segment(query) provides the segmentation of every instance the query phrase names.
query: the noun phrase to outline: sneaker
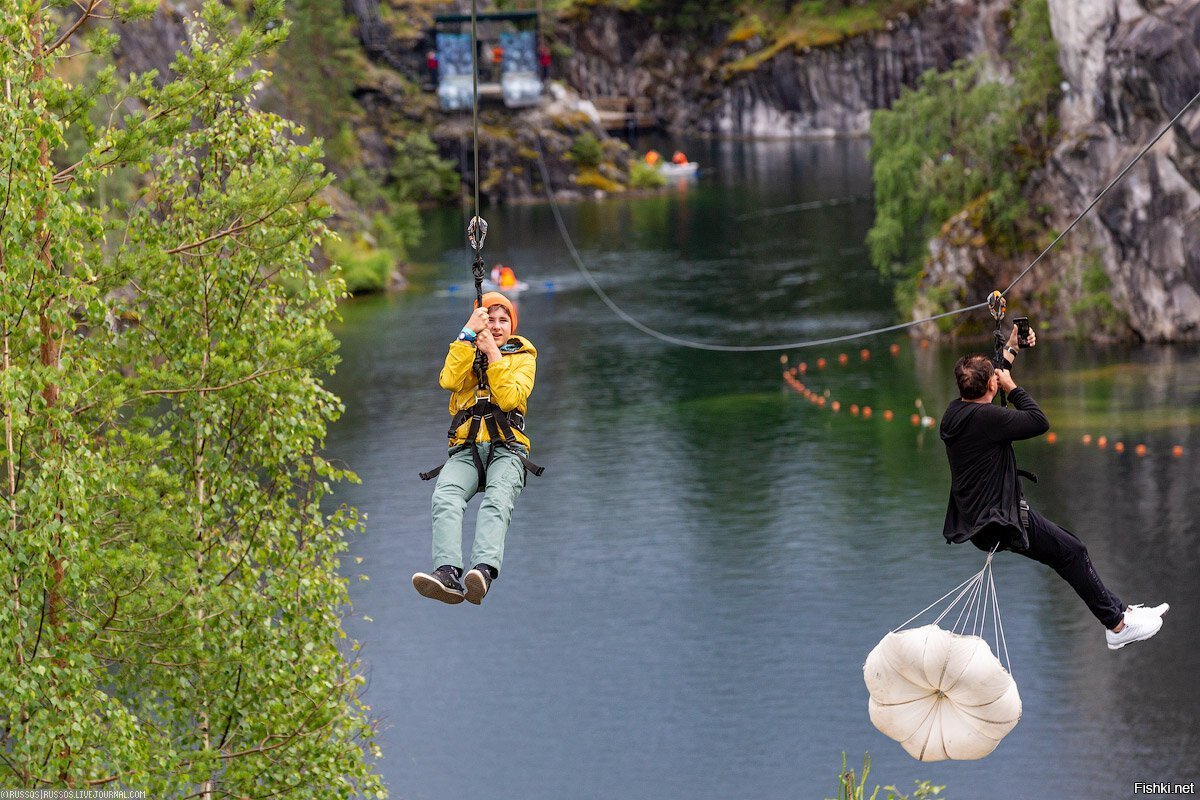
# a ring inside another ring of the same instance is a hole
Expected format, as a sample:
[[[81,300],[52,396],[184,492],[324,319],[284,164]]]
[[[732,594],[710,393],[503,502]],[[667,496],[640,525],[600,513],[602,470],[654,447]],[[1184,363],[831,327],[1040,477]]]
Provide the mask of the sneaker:
[[[1168,611],[1170,607],[1168,603],[1163,603],[1156,606],[1148,608],[1142,604],[1133,604],[1128,609],[1137,612],[1142,612],[1152,614],[1156,616],[1161,617]]]
[[[1132,607],[1123,614],[1124,626],[1120,632],[1110,630],[1106,631],[1107,647],[1112,650],[1119,649],[1130,643],[1144,640],[1152,637],[1158,632],[1162,625],[1162,618],[1150,609]]]
[[[466,599],[473,604],[479,605],[489,591],[491,583],[499,573],[489,565],[481,563],[472,568],[465,576],[466,592]]]
[[[423,596],[449,604],[457,604],[462,602],[465,596],[465,590],[460,580],[461,569],[450,565],[441,565],[432,574],[421,572],[415,573],[412,577],[412,583],[415,589]]]

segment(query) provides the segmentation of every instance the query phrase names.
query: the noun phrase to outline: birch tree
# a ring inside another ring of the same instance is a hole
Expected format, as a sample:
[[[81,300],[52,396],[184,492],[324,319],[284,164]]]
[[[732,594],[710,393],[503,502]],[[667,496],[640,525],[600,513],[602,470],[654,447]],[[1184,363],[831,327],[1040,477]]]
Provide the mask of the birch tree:
[[[320,383],[337,359],[328,324],[344,291],[336,273],[319,278],[307,268],[314,245],[327,233],[317,192],[326,184],[318,149],[290,122],[255,108],[254,93],[268,76],[255,65],[287,35],[280,0],[256,3],[246,18],[212,2],[188,21],[188,36],[169,73],[121,76],[110,66],[68,80],[70,58],[100,63],[115,42],[111,21],[147,16],[158,4],[144,0],[78,0],[73,5],[35,0],[0,0],[0,414],[3,418],[0,491],[0,786],[8,788],[128,787],[155,797],[383,797],[384,789],[367,762],[375,748],[368,710],[358,698],[363,679],[341,625],[348,598],[338,567],[347,534],[361,524],[354,510],[322,507],[333,483],[353,477],[320,457],[326,429],[343,407]],[[113,195],[104,189],[121,173],[137,175],[132,196]]]

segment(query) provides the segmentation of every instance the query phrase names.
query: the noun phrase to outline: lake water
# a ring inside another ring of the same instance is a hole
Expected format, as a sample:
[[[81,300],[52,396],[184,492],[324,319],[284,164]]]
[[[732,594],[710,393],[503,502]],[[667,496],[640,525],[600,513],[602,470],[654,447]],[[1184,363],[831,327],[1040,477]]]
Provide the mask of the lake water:
[[[917,763],[870,724],[861,667],[878,639],[983,566],[981,552],[941,540],[949,474],[940,440],[908,423],[917,398],[937,418],[953,394],[951,365],[969,346],[920,346],[893,336],[787,355],[810,366],[805,381],[844,405],[839,414],[808,403],[781,380],[780,353],[713,353],[665,344],[622,322],[595,295],[571,262],[546,205],[483,209],[492,228],[484,251],[533,285],[519,300],[520,329],[540,350],[528,429],[546,476],[530,479],[510,526],[503,574],[482,606],[435,604],[412,591],[410,573],[430,567],[430,486],[416,476],[445,458],[446,398],[436,379],[448,343],[469,313],[470,275],[460,213],[434,215],[407,293],[349,302],[338,330],[344,360],[331,384],[348,409],[331,431],[327,450],[363,478],[337,495],[369,516],[345,563],[355,608],[345,627],[360,642],[369,682],[364,697],[380,720],[381,770],[395,798],[620,799],[833,798],[843,751],[853,766],[871,753],[872,781],[910,791],[916,779],[931,779],[951,798],[1134,798],[1136,781],[1200,782],[1199,626],[1200,352],[1196,347],[1105,347],[1049,341],[1022,356],[1018,378],[1044,406],[1059,440],[1019,444],[1018,460],[1042,479],[1027,491],[1034,506],[1084,538],[1102,577],[1126,602],[1172,603],[1157,638],[1110,653],[1100,627],[1065,583],[1047,568],[1011,554],[998,556],[995,571],[1010,659],[1024,705],[1023,719],[990,757],[974,762]],[[890,290],[869,265],[862,239],[873,217],[864,141],[691,144],[687,153],[705,167],[700,179],[651,198],[583,202],[563,207],[567,226],[600,285],[632,318],[674,336],[710,343],[757,345],[836,335],[895,322]],[[1106,448],[1082,444],[1083,435],[1107,436]],[[870,419],[848,413],[850,404],[872,406]]]

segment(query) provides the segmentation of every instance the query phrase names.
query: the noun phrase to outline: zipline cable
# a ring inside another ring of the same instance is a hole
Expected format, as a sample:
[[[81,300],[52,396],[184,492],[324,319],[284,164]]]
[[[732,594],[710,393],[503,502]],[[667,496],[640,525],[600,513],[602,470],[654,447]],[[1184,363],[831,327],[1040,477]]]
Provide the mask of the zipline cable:
[[[1200,96],[1198,91],[1179,111],[1137,155],[1134,159],[1125,166],[1074,220],[1071,224],[1049,244],[1001,293],[1005,295],[1086,215],[1105,195],[1115,184],[1119,182],[1132,167],[1165,135]]]
[[[727,345],[698,342],[667,334],[647,326],[627,313],[605,293],[584,263],[570,236],[552,190],[539,136],[538,141],[538,159],[543,185],[560,234],[576,266],[597,296],[624,322],[650,336],[666,343],[698,350],[725,352],[763,352],[798,349],[836,343],[899,330],[923,323],[979,309],[988,306],[986,302],[942,313],[921,319],[847,335],[788,343],[761,345]]]
[[[801,349],[843,342],[901,330],[940,319],[988,307],[987,301],[907,322],[845,335],[797,342],[763,345],[728,345],[697,342],[661,332],[642,323],[627,313],[604,292],[583,262],[569,234],[552,190],[539,136],[538,141],[538,161],[544,189],[561,236],[576,266],[597,296],[623,321],[646,334],[667,343],[693,349],[722,352],[760,352]],[[1162,137],[1200,97],[1199,91],[1087,206],[1000,294],[1005,296],[1060,241],[1064,238]]]

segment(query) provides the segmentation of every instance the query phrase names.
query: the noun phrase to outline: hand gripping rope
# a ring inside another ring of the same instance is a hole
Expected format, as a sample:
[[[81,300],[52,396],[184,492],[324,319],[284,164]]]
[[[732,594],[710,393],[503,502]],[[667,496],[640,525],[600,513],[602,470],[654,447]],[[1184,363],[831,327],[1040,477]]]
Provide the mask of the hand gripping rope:
[[[1006,300],[1003,294],[998,290],[991,293],[986,302],[990,313],[996,322],[993,335],[994,341],[993,366],[998,369],[1007,367],[1007,363],[1003,357],[1003,349],[1005,342],[1001,329],[1001,323],[1006,311]],[[1002,389],[999,393],[1001,406],[1007,406],[1007,395]]]

